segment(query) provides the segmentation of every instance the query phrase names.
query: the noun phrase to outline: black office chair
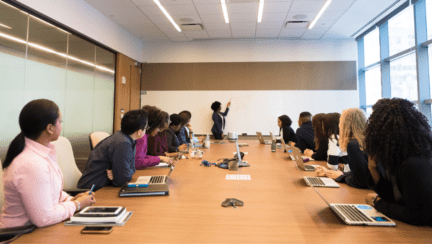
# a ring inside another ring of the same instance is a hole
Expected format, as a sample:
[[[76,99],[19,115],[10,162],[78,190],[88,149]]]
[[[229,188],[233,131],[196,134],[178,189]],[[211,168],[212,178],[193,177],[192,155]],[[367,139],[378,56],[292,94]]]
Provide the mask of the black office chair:
[[[33,232],[37,227],[34,225],[28,225],[30,226],[25,226],[8,228],[4,228],[0,229],[0,244],[6,243],[10,243],[14,241],[20,237],[21,236],[25,234]]]

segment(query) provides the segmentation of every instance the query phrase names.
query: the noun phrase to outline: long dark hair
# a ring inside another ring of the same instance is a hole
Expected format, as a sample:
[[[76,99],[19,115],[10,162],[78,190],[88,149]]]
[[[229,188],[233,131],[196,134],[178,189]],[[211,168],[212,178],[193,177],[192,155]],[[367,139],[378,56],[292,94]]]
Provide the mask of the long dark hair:
[[[332,136],[332,134],[337,141],[338,141],[339,135],[339,123],[341,114],[337,113],[331,113],[326,115],[323,121],[324,129],[324,133],[327,139],[330,139]]]
[[[291,126],[292,122],[292,121],[289,116],[285,115],[282,115],[277,118],[280,119],[282,123],[282,127]]]
[[[45,99],[38,99],[27,103],[21,111],[19,117],[19,124],[21,129],[21,133],[17,135],[11,143],[8,149],[5,160],[2,165],[3,169],[7,168],[18,155],[24,150],[25,144],[25,137],[30,138],[28,139],[36,140],[46,128],[50,124],[55,125],[56,121],[59,117],[59,109],[57,105],[53,102],[49,100]]]
[[[409,157],[417,157],[430,158],[432,155],[432,140],[431,129],[427,121],[426,117],[415,108],[414,104],[404,99],[395,98],[391,99],[381,99],[372,107],[373,111],[369,119],[365,134],[365,139],[366,151],[370,156],[375,158],[376,163],[381,165],[393,175],[401,164]]]
[[[320,142],[325,139],[326,139],[326,137],[323,130],[323,121],[326,116],[327,115],[323,113],[319,113],[315,115],[314,115],[312,119],[312,125],[314,129],[314,134],[315,150],[318,150]]]

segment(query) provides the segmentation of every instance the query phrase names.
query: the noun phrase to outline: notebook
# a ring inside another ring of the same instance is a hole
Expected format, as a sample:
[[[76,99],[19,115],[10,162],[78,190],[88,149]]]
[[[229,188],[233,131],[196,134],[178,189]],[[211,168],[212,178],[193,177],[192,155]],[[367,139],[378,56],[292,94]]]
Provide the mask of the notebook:
[[[261,132],[256,132],[258,139],[259,140],[261,144],[270,145],[272,144],[272,141],[270,140],[264,140],[263,136]]]
[[[172,165],[168,174],[169,175],[147,176],[140,176],[137,181],[141,183],[141,184],[145,184],[145,182],[148,182],[148,186],[146,187],[135,186],[127,184],[122,187],[119,194],[120,197],[143,196],[165,196],[169,195],[169,189],[168,180],[170,175],[174,169],[174,166]]]
[[[318,194],[335,213],[348,225],[353,225],[376,226],[394,226],[397,224],[386,216],[379,212],[370,205],[362,204],[332,204],[328,203],[326,199],[314,188],[314,189]]]

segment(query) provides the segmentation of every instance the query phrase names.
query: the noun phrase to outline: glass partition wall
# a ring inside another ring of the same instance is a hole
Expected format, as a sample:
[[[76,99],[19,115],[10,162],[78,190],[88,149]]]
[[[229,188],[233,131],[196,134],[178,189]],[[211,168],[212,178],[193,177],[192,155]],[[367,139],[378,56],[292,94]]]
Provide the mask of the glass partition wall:
[[[4,160],[4,152],[10,142],[20,131],[18,121],[20,111],[25,104],[34,99],[45,98],[54,101],[60,108],[64,120],[62,134],[66,137],[88,137],[88,134],[94,131],[104,131],[111,134],[113,129],[114,94],[115,80],[115,54],[92,43],[24,12],[12,6],[0,1],[0,111],[1,115],[0,126],[0,157]]]

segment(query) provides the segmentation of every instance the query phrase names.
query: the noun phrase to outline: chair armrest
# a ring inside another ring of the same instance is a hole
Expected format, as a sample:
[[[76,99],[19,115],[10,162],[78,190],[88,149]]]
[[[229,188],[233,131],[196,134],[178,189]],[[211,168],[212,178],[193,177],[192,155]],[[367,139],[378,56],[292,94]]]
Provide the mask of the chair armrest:
[[[33,232],[37,227],[34,225],[30,225],[28,226],[22,226],[18,227],[4,228],[0,229],[0,242],[3,243],[9,243],[15,240],[22,235]]]
[[[79,194],[79,193],[83,193],[91,190],[89,189],[85,189],[74,188],[70,189],[62,189],[71,196],[75,196]]]

